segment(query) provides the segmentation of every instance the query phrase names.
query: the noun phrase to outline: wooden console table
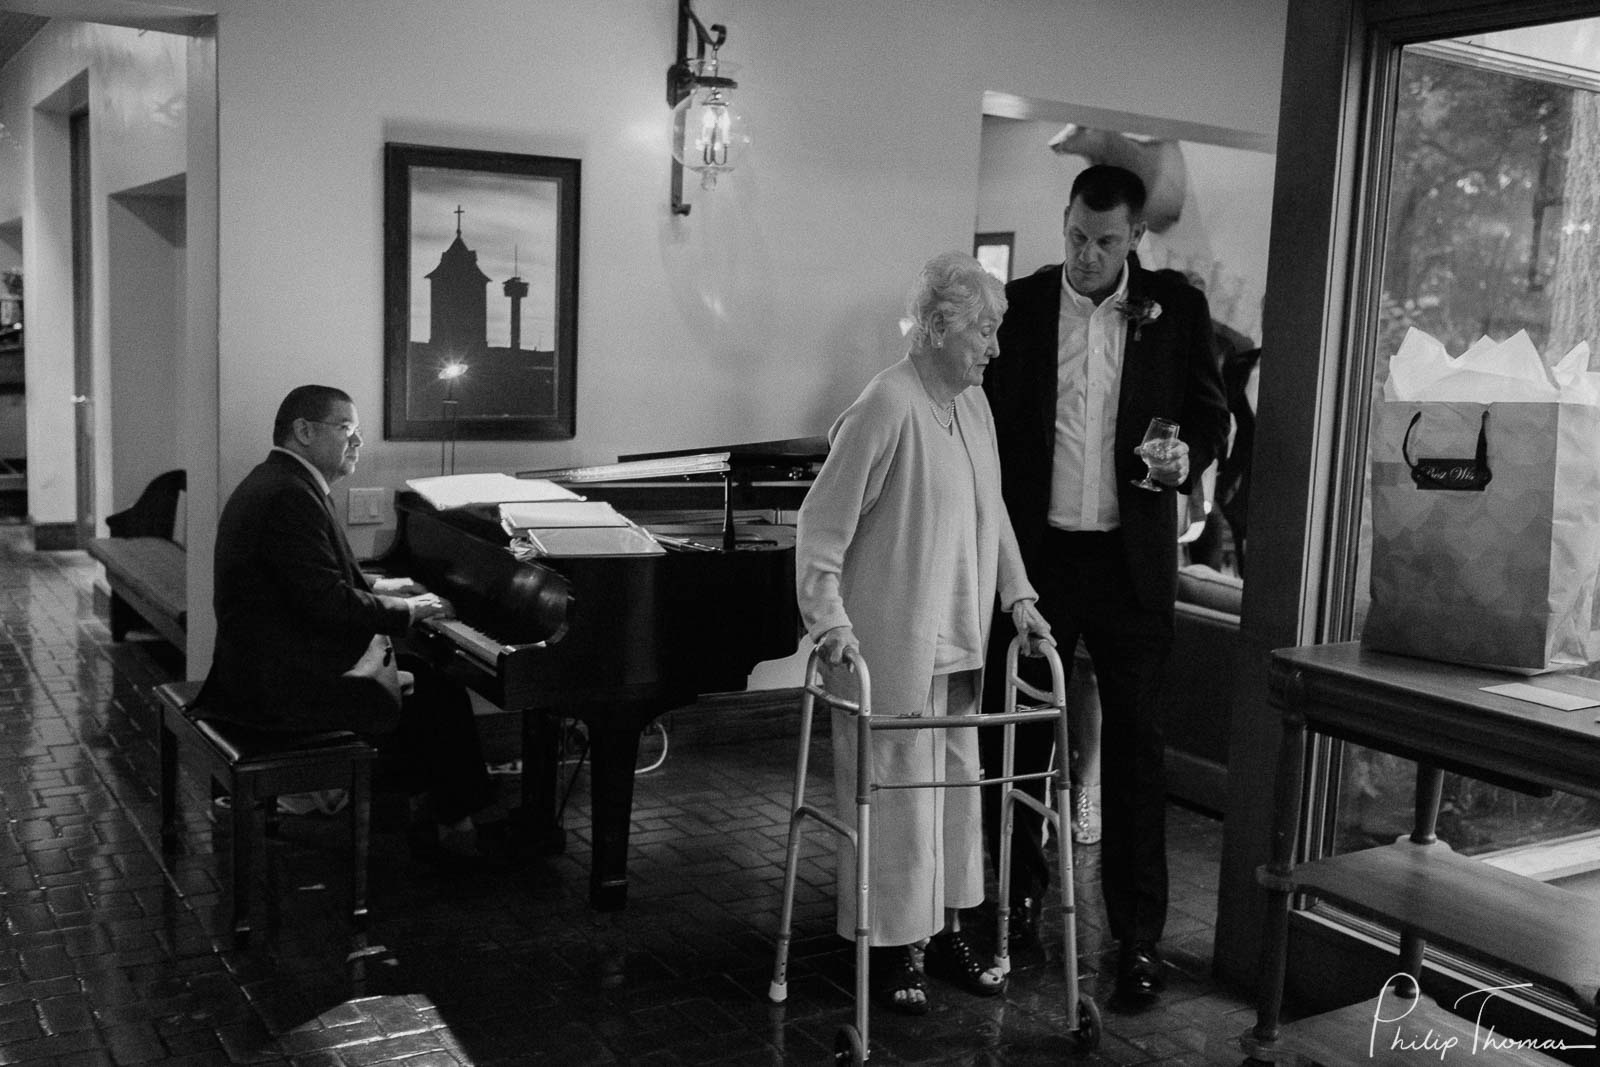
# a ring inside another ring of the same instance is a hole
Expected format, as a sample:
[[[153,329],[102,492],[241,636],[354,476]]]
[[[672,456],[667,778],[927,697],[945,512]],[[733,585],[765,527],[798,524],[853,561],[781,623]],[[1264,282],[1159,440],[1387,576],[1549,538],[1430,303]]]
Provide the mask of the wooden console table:
[[[1280,1025],[1291,896],[1304,892],[1400,930],[1399,970],[1420,980],[1424,945],[1429,941],[1563,994],[1592,1018],[1600,1014],[1600,901],[1462,857],[1434,837],[1445,771],[1530,792],[1556,790],[1600,798],[1600,730],[1594,709],[1567,712],[1480,691],[1481,687],[1520,680],[1515,676],[1369,651],[1352,642],[1275,651],[1269,670],[1270,699],[1283,715],[1271,859],[1257,874],[1269,897],[1258,1022],[1242,1043],[1251,1061],[1420,1065],[1440,1058],[1436,1051],[1368,1049],[1377,1000],[1288,1025]],[[1295,865],[1307,730],[1414,760],[1418,764],[1413,831],[1393,844]],[[1527,1048],[1468,1055],[1473,1020],[1445,1011],[1423,995],[1405,1021],[1407,1032],[1459,1035],[1458,1058],[1472,1063],[1555,1064],[1561,1062]],[[1392,998],[1385,1014],[1399,1015]]]

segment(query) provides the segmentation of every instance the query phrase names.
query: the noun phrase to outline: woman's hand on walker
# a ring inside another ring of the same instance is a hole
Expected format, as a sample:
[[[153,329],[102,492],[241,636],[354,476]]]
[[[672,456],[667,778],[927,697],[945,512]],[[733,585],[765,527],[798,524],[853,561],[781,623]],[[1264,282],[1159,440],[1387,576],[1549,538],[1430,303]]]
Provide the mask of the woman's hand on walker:
[[[826,662],[836,666],[842,662],[847,649],[859,654],[859,643],[849,625],[842,625],[833,628],[823,633],[817,641],[817,646],[821,651]]]
[[[1010,611],[1017,634],[1027,640],[1026,653],[1031,656],[1039,655],[1041,646],[1046,642],[1053,643],[1050,625],[1038,611],[1033,599],[1020,599],[1013,604]]]

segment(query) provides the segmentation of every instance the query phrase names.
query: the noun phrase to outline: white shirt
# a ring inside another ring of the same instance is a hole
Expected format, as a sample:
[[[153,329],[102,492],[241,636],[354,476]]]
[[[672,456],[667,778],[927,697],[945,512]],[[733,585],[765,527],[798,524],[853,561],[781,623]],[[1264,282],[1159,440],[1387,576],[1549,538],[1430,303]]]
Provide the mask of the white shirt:
[[[1120,526],[1114,464],[1114,437],[1127,325],[1117,306],[1126,294],[1130,269],[1124,265],[1115,291],[1098,305],[1071,287],[1063,264],[1058,332],[1058,374],[1051,498],[1047,519],[1051,526],[1073,531],[1107,531]]]
[[[270,451],[284,454],[291,457],[303,465],[312,475],[317,485],[325,497],[330,495],[331,487],[323,474],[304,457],[284,447],[274,445]]]

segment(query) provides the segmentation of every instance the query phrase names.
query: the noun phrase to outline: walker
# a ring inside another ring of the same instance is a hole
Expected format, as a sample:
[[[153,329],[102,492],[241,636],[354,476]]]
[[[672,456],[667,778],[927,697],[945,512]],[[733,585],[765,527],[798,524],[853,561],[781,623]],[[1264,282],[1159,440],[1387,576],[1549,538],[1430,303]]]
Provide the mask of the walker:
[[[1018,782],[1053,779],[1057,795],[1066,795],[1070,784],[1064,758],[1056,768],[1031,774],[1013,774],[1016,723],[1055,720],[1057,753],[1069,752],[1064,673],[1053,643],[1041,648],[1051,673],[1051,692],[1041,691],[1018,677],[1016,664],[1025,640],[1019,636],[1009,645],[1005,665],[1005,697],[1003,713],[938,717],[915,716],[873,717],[870,701],[870,676],[864,657],[847,650],[846,667],[856,676],[859,698],[854,701],[829,692],[822,683],[820,650],[814,649],[808,659],[801,700],[800,739],[788,842],[782,909],[769,1000],[781,1004],[787,999],[787,969],[792,930],[793,909],[804,820],[815,819],[855,846],[856,863],[855,998],[854,1023],[842,1026],[835,1037],[834,1063],[860,1065],[869,1060],[869,949],[871,813],[873,794],[882,789],[969,788],[1006,783],[1003,793],[996,966],[1004,973],[1011,971],[1008,945],[1011,842],[1015,803],[1023,803],[1037,811],[1056,832],[1063,911],[1063,959],[1067,982],[1067,1016],[1078,1023],[1070,1033],[1079,1052],[1098,1048],[1102,1022],[1097,1004],[1078,989],[1072,838],[1063,815],[1015,786]],[[882,784],[872,781],[871,732],[878,730],[963,729],[1002,726],[1004,730],[1002,774],[977,781],[955,783],[938,781]],[[830,708],[855,716],[857,727],[856,829],[804,802],[814,704],[819,698]],[[1018,692],[1039,703],[1018,707]]]

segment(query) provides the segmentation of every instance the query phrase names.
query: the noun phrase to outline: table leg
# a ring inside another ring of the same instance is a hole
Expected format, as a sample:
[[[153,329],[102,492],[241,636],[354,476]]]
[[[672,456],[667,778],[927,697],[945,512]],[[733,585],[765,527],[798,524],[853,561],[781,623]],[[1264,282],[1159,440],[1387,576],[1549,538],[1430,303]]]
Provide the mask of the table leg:
[[[1256,1027],[1244,1038],[1245,1051],[1251,1060],[1273,1062],[1284,996],[1286,969],[1289,906],[1293,888],[1292,874],[1301,816],[1301,797],[1304,775],[1305,722],[1302,716],[1292,713],[1284,715],[1275,789],[1275,812],[1270,863],[1258,870],[1258,881],[1267,889],[1267,914]]]
[[[1413,829],[1409,839],[1412,844],[1423,846],[1437,844],[1436,830],[1442,799],[1443,771],[1439,768],[1419,761],[1417,768]],[[1410,998],[1418,994],[1425,947],[1425,941],[1412,931],[1402,930],[1400,934],[1399,957],[1399,970],[1410,976],[1413,981],[1397,981],[1390,986],[1395,995]]]

